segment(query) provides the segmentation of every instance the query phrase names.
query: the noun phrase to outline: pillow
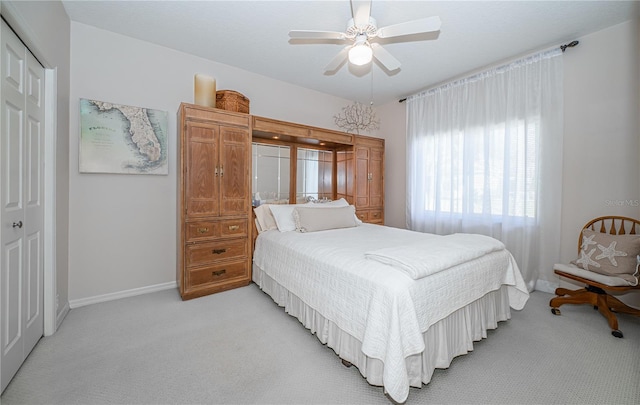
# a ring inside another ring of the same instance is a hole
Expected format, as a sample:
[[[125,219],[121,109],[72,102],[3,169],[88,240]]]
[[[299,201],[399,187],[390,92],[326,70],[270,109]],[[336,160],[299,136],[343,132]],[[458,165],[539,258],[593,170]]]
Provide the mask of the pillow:
[[[254,221],[258,234],[262,233],[263,231],[260,224],[257,219],[257,217]]]
[[[355,215],[355,207],[350,205],[342,207],[328,207],[321,209],[314,207],[295,207],[293,211],[293,216],[295,220],[295,229],[300,232],[312,232],[333,229],[348,228],[358,226]]]
[[[349,206],[349,204],[344,198],[340,198],[340,199],[327,202],[315,202],[311,205],[314,207],[320,208],[333,207],[342,207]],[[363,223],[354,212],[355,221],[356,219],[357,224],[361,224]]]
[[[277,229],[277,225],[268,204],[264,204],[254,208],[254,210],[256,217],[257,223],[259,224],[258,231],[260,233],[264,231]]]
[[[350,204],[343,198],[341,198],[337,200],[328,201],[326,202],[318,201],[311,203],[315,206],[322,207],[342,207],[347,206]]]
[[[296,228],[295,222],[293,216],[293,210],[298,206],[306,206],[309,204],[269,204],[268,206],[272,213],[278,230],[281,232],[294,231]]]
[[[640,235],[614,235],[596,232],[588,229],[584,229],[583,234],[582,245],[580,249],[580,257],[571,263],[586,270],[609,276],[618,277],[635,284],[638,284],[638,261],[637,256],[640,255]]]

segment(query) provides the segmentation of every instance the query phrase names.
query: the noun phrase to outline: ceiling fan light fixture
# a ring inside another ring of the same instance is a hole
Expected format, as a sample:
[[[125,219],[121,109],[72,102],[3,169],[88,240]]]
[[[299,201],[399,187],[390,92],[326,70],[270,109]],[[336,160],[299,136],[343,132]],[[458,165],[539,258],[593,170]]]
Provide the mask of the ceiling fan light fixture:
[[[366,42],[364,43],[356,44],[352,46],[348,53],[349,62],[355,65],[360,66],[368,64],[372,60],[373,52],[372,48]]]
[[[440,30],[441,24],[440,18],[436,16],[416,19],[378,28],[376,19],[371,16],[371,0],[350,0],[352,18],[347,21],[347,26],[345,32],[327,31],[306,31],[298,30],[289,32],[289,37],[293,39],[306,40],[312,39],[337,41],[350,42],[351,44],[343,47],[325,68],[325,74],[332,75],[345,63],[345,59],[352,65],[362,66],[371,63],[375,55],[376,62],[388,72],[392,72],[400,69],[401,63],[387,51],[377,39],[384,39],[384,43],[391,42],[397,37],[414,36],[418,34],[436,32]]]

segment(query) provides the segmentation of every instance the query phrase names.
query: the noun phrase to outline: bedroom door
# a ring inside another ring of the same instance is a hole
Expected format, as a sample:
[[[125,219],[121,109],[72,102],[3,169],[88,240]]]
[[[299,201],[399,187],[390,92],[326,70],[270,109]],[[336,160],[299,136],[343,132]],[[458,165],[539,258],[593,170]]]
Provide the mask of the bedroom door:
[[[8,26],[2,20],[1,45],[1,71],[0,160],[0,269],[1,276],[0,291],[0,327],[1,337],[0,374],[2,392],[43,334],[43,303],[44,207],[43,203],[44,183],[44,107],[43,103],[44,87],[44,69]]]

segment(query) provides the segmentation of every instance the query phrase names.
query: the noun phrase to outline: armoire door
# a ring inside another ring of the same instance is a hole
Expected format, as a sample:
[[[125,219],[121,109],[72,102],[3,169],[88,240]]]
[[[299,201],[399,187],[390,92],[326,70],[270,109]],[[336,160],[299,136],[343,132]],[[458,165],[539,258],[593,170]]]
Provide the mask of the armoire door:
[[[186,200],[184,205],[186,209],[185,216],[189,218],[216,216],[220,216],[220,173],[218,155],[219,155],[220,131],[219,126],[197,122],[187,122],[184,136],[186,137],[184,145],[186,154],[184,167],[186,171],[184,175],[185,195]]]
[[[225,126],[220,126],[221,142],[220,167],[221,193],[221,215],[225,216],[236,215],[246,215],[250,201],[250,161],[251,145],[249,141],[250,135],[248,129]]]
[[[370,156],[369,163],[369,203],[371,207],[383,207],[384,203],[383,181],[384,171],[384,150],[377,148],[371,148],[369,152]]]
[[[43,203],[44,183],[44,141],[43,137],[44,113],[43,97],[44,87],[44,69],[6,24],[2,21],[1,70],[0,162],[0,272],[1,278],[0,299],[1,387],[3,391],[43,334],[43,275],[44,207]]]
[[[370,184],[372,179],[372,175],[370,169],[370,165],[371,149],[367,147],[355,147],[355,206],[360,209],[364,208],[368,208],[371,206],[370,195]]]

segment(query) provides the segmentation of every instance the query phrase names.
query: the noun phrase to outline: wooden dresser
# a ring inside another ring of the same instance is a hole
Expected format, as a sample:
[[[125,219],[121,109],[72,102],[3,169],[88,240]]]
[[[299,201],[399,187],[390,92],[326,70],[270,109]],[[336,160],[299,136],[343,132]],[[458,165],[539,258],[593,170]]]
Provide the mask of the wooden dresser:
[[[250,115],[183,103],[178,111],[178,202],[178,230],[177,279],[181,296],[185,300],[246,285],[251,282],[251,227],[249,222],[251,217],[251,144]]]

